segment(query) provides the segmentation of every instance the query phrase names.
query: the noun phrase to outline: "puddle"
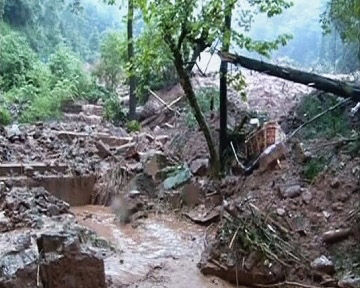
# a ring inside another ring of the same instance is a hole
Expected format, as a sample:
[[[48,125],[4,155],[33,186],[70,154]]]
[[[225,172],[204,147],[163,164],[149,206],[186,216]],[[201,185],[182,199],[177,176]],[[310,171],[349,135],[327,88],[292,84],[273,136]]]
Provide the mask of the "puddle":
[[[105,259],[105,266],[106,274],[111,277],[113,283],[112,287],[137,287],[141,288],[150,287],[173,287],[177,288],[186,287],[234,287],[229,284],[225,283],[220,280],[203,276],[196,266],[199,260],[203,246],[203,240],[205,228],[168,215],[156,215],[141,220],[141,224],[135,228],[130,225],[122,225],[114,222],[114,216],[109,207],[93,206],[84,206],[71,208],[77,217],[79,223],[93,230],[99,235],[113,243],[122,253]]]

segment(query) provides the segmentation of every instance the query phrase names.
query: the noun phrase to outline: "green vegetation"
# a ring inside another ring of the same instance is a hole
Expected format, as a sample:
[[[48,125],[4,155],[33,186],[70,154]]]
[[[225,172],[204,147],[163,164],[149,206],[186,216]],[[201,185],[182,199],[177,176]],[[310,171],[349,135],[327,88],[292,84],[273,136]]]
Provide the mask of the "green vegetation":
[[[36,54],[30,47],[25,38],[15,32],[11,32],[8,34],[0,37],[0,53],[2,56],[0,60],[0,68],[1,90],[4,95],[2,102],[3,107],[8,107],[11,105],[17,105],[21,108],[20,114],[16,116],[22,122],[31,122],[53,118],[60,116],[60,110],[62,102],[70,99],[81,98],[86,98],[96,87],[89,76],[83,70],[81,61],[75,55],[71,50],[62,45],[58,46],[53,54],[49,55],[49,60],[47,64],[43,63]]]
[[[304,177],[310,181],[314,180],[325,168],[327,164],[327,162],[325,158],[323,157],[318,157],[312,159],[304,165],[303,172]]]
[[[217,89],[209,87],[207,88],[203,88],[196,91],[196,97],[201,110],[204,115],[208,115],[211,110],[211,105],[212,99],[214,102],[214,106],[213,108],[216,112],[219,108],[219,97],[217,97],[218,93],[219,93],[218,89]],[[197,123],[194,115],[189,105],[187,105],[187,109],[186,122],[189,128],[195,128]]]
[[[104,104],[104,118],[115,125],[118,125],[122,123],[126,120],[126,115],[122,106],[119,102],[117,96],[113,94],[111,94],[106,100]]]
[[[132,120],[128,122],[127,123],[127,130],[130,132],[139,132],[141,128],[141,124],[136,120]]]
[[[344,105],[329,112],[303,128],[300,133],[305,139],[309,139],[325,137],[330,139],[336,136],[348,137],[351,132],[351,127],[348,114],[344,106]],[[308,121],[320,113],[337,104],[339,100],[337,97],[327,94],[319,94],[316,98],[316,94],[311,94],[302,98],[302,99],[297,108],[296,114],[305,122]]]
[[[0,93],[1,97],[0,108],[1,121],[3,125],[15,120],[22,122],[31,122],[61,117],[60,109],[63,102],[72,99],[86,99],[93,103],[100,98],[105,98],[110,93],[96,84],[96,78],[84,69],[84,61],[94,61],[97,57],[99,48],[100,34],[110,27],[119,28],[119,23],[114,20],[116,14],[105,5],[100,6],[91,1],[84,1],[83,7],[75,7],[73,1],[36,1],[20,0],[14,1],[0,0],[0,10],[3,22],[0,18]],[[14,115],[10,115],[9,107],[15,107],[17,111]]]

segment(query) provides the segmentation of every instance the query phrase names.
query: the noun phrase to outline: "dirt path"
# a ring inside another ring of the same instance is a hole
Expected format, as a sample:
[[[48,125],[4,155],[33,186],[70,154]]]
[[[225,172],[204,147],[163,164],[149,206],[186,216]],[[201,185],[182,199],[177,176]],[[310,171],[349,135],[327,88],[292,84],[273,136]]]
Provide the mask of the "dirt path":
[[[203,246],[203,239],[205,228],[168,215],[156,215],[142,221],[139,226],[135,228],[130,225],[121,225],[114,222],[114,216],[108,207],[89,206],[75,207],[71,209],[81,224],[93,230],[99,235],[112,242],[121,252],[105,260],[105,268],[107,276],[110,276],[112,282],[109,287],[136,287],[140,288],[153,287],[169,287],[176,288],[199,287],[234,287],[214,277],[205,277],[199,271],[196,265],[198,263]]]

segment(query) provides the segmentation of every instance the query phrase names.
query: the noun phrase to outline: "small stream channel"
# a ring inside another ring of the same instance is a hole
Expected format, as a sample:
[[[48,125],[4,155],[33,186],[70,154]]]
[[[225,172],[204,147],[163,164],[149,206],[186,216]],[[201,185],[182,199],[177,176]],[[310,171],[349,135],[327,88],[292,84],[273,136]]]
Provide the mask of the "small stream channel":
[[[199,260],[203,246],[203,240],[205,228],[168,215],[154,215],[141,221],[135,229],[131,224],[125,225],[119,224],[114,221],[114,215],[109,207],[95,206],[72,207],[72,211],[76,216],[79,223],[93,230],[99,235],[115,245],[121,252],[104,260],[106,274],[111,276],[112,282],[111,287],[165,287],[178,288],[201,287],[234,287],[229,284],[213,277],[206,277],[201,274],[196,266]]]

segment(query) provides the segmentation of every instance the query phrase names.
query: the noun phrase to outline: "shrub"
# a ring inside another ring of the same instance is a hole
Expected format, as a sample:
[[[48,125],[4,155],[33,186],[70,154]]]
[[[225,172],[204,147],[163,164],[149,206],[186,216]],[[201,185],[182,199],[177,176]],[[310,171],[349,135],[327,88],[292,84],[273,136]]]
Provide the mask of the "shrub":
[[[116,95],[112,95],[105,101],[104,106],[104,118],[109,121],[118,126],[126,121],[126,115],[121,104],[120,104],[117,96]]]
[[[130,132],[136,132],[140,131],[141,127],[141,124],[136,120],[132,120],[128,122],[127,123],[127,130]]]
[[[62,81],[66,80],[74,88],[73,93],[75,97],[85,97],[90,90],[91,86],[91,81],[90,77],[84,70],[81,62],[71,50],[63,45],[59,45],[55,53],[51,55],[49,61],[48,65],[53,77],[51,84],[55,86],[58,81]]]
[[[14,87],[18,87],[25,84],[31,70],[33,70],[36,63],[39,61],[35,54],[31,49],[25,39],[18,34],[13,32],[4,36],[0,36],[0,76],[2,79],[2,88],[5,92]]]
[[[2,107],[0,107],[0,125],[9,125],[12,121],[10,113],[6,108]]]
[[[343,106],[327,113],[323,116],[317,119],[303,128],[300,133],[304,138],[308,138],[322,137],[331,138],[337,135],[347,136],[352,132],[348,115],[344,106]],[[296,110],[297,115],[305,122],[310,120],[315,116],[338,103],[337,97],[327,94],[323,96],[316,97],[316,94],[313,93],[303,97]]]
[[[197,90],[196,95],[201,111],[205,114],[209,113],[211,110],[211,102],[213,98],[214,104],[214,110],[215,110],[219,109],[220,101],[219,103],[219,98],[218,96],[219,92],[217,89],[210,87],[206,87],[208,88],[204,88]],[[197,122],[193,113],[190,106],[188,104],[187,110],[188,108],[188,112],[186,118],[186,122],[188,126],[192,128],[196,126]]]
[[[323,157],[319,157],[317,158],[311,159],[309,162],[305,164],[303,171],[305,178],[311,181],[316,178],[318,174],[322,172],[326,166],[326,159]]]

